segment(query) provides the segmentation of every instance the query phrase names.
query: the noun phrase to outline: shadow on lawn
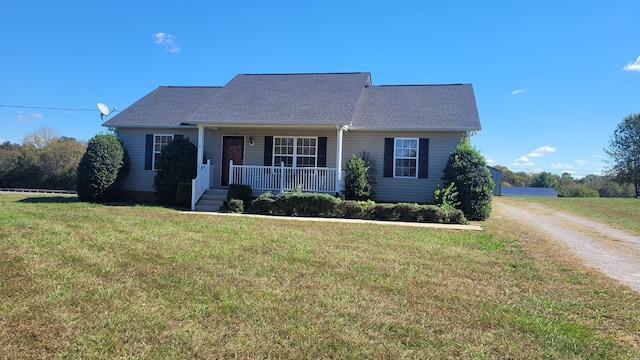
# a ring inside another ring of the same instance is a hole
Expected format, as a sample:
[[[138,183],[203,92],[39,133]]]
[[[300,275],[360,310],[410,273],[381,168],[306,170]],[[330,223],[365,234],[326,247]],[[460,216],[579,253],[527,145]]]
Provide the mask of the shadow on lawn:
[[[81,203],[77,196],[38,196],[34,197],[29,197],[16,201],[20,203],[45,204],[53,204],[76,203]],[[136,206],[141,204],[125,201],[120,202],[90,203],[95,204],[106,206],[131,207]]]
[[[76,196],[37,196],[36,197],[32,197],[21,199],[16,202],[23,203],[71,203],[80,202]]]

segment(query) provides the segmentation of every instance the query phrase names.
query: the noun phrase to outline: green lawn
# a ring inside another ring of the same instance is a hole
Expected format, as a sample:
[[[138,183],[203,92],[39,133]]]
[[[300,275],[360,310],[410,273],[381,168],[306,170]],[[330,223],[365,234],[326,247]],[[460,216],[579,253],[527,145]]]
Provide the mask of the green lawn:
[[[630,198],[532,198],[510,198],[510,200],[519,200],[539,203],[554,208],[574,213],[597,221],[606,223],[612,226],[623,230],[627,230],[637,235],[640,235],[640,199]]]
[[[0,195],[0,358],[363,358],[382,359],[501,358],[524,359],[548,358],[631,359],[640,357],[640,295],[563,257],[549,257],[535,236],[493,218],[483,224],[485,232],[422,229],[385,225],[300,222],[277,218],[266,219],[185,214],[168,208],[140,206],[108,206],[78,202],[73,198]]]

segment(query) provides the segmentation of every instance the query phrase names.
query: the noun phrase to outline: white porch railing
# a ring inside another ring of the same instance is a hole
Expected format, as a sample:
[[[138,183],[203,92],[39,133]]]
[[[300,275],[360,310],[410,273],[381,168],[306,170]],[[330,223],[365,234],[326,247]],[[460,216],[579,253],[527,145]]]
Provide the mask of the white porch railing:
[[[311,167],[297,168],[289,167],[285,167],[283,162],[278,166],[267,166],[235,165],[230,160],[229,184],[242,184],[249,185],[254,189],[264,191],[277,191],[281,192],[299,189],[306,192],[317,192],[336,193],[337,169],[333,168]]]
[[[207,163],[201,165],[198,173],[195,179],[192,180],[191,208],[192,212],[195,210],[195,206],[197,202],[205,191],[210,188],[210,160],[207,160]]]

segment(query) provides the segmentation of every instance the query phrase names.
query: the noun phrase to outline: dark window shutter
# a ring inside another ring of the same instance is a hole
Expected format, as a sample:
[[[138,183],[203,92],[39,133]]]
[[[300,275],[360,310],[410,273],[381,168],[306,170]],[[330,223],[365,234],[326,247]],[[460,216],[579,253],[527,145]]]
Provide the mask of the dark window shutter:
[[[384,143],[384,164],[383,177],[393,177],[393,170],[394,166],[393,162],[394,146],[394,138],[385,138]]]
[[[264,154],[264,158],[263,165],[266,166],[272,166],[272,161],[273,141],[273,136],[265,136]]]
[[[418,167],[418,178],[428,178],[428,163],[429,143],[429,139],[424,138],[420,138],[419,141]]]
[[[145,147],[145,162],[144,169],[147,170],[152,170],[153,164],[152,165],[153,157],[154,134],[146,134]]]
[[[173,139],[183,139],[184,137],[184,135],[179,134],[175,134],[173,137]]]
[[[326,167],[327,159],[326,155],[327,145],[327,137],[320,137],[318,138],[317,161],[317,167]]]

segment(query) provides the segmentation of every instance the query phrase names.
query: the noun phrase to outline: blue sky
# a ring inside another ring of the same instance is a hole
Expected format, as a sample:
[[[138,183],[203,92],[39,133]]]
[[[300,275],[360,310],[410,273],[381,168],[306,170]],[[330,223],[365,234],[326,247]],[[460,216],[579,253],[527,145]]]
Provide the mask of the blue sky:
[[[371,72],[373,84],[420,84],[473,83],[483,130],[471,139],[473,144],[483,152],[490,164],[508,166],[511,170],[569,172],[577,177],[599,172],[604,166],[603,150],[618,123],[627,115],[640,112],[640,40],[637,16],[640,12],[640,1],[407,1],[224,1],[196,1],[138,4],[133,1],[62,1],[50,2],[26,0],[0,3],[0,125],[0,140],[20,143],[23,137],[43,126],[51,127],[60,135],[86,140],[103,131],[96,102],[124,109],[160,85],[223,85],[238,73]],[[78,109],[72,111],[45,108]]]

